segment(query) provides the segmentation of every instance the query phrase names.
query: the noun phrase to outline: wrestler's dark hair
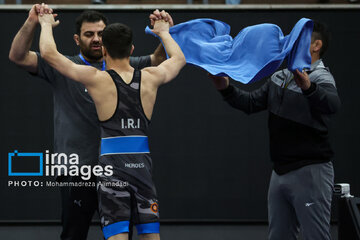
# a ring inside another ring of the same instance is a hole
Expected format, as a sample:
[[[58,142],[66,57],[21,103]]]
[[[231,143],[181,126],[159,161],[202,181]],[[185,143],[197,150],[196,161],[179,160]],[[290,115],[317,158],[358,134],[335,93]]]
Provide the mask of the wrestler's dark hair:
[[[76,22],[76,34],[80,35],[81,27],[84,22],[88,22],[93,23],[101,21],[103,21],[106,26],[108,24],[108,20],[102,13],[95,11],[91,10],[87,10],[77,17]]]
[[[314,24],[312,37],[311,42],[313,42],[316,40],[321,40],[322,42],[322,47],[320,50],[320,57],[322,57],[327,50],[328,48],[331,36],[330,32],[325,24],[315,20],[313,22]]]
[[[109,55],[113,58],[125,58],[130,56],[130,54],[133,42],[133,37],[132,30],[127,26],[123,24],[119,23],[115,23],[108,25],[104,30],[102,37],[103,44],[106,49],[107,50]]]

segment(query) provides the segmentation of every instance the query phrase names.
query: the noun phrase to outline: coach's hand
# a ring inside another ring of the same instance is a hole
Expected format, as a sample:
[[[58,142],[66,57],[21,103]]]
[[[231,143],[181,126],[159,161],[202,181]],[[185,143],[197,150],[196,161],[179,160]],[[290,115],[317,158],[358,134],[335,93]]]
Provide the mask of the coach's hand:
[[[37,4],[33,5],[29,12],[28,19],[30,21],[37,24],[38,22],[39,24],[38,15],[48,14],[52,14],[53,12],[53,11],[47,4],[41,3],[43,4]]]
[[[51,25],[53,28],[57,26],[57,24],[58,26],[60,22],[59,20],[55,21],[54,15],[57,16],[55,15],[57,14],[52,14],[48,13],[48,14],[39,15],[38,17],[39,19],[40,25],[47,24],[51,24]]]
[[[173,20],[170,14],[165,11],[164,10],[160,12],[157,8],[152,14],[150,14],[149,18],[152,26],[154,26],[156,20],[166,20],[164,21],[169,22],[171,28],[174,25]]]
[[[209,73],[208,72],[208,77],[213,80],[213,82],[215,86],[218,90],[222,90],[226,89],[229,85],[229,79],[230,78],[226,77],[215,76]]]
[[[310,88],[311,84],[308,74],[303,70],[301,73],[297,68],[296,71],[294,73],[294,79],[297,85],[303,90],[308,90]]]

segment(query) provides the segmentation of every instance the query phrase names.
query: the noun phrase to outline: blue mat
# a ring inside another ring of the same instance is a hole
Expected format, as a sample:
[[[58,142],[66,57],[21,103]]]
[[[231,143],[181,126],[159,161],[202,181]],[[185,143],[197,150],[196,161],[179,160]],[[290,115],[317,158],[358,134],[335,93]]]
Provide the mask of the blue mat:
[[[170,28],[170,32],[175,41],[178,43],[185,55],[187,63],[199,66],[214,75],[223,76],[228,76],[245,84],[259,80],[270,75],[276,71],[284,60],[287,58],[287,64],[290,71],[297,69],[310,68],[311,63],[310,46],[313,23],[311,19],[301,18],[296,24],[289,35],[284,36],[281,30],[277,25],[265,23],[244,28],[234,39],[229,35],[230,31],[230,26],[223,22],[212,19],[196,19],[176,25]],[[152,35],[157,36],[151,32],[150,27],[146,27],[145,32]]]

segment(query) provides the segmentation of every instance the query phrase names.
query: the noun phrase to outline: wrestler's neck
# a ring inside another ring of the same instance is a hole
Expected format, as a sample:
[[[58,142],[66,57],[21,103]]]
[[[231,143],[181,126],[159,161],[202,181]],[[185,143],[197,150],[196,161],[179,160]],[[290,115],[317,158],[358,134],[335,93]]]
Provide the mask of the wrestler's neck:
[[[110,56],[106,56],[108,57],[105,57],[106,64],[106,68],[108,69],[112,69],[116,70],[120,72],[127,71],[131,71],[132,69],[131,65],[130,64],[130,57],[118,59],[119,58],[111,58]]]

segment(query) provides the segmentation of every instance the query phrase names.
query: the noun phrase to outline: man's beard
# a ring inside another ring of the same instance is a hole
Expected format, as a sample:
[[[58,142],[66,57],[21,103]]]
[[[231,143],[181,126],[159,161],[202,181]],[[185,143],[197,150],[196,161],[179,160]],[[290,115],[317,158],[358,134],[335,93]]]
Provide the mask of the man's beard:
[[[100,60],[103,56],[102,54],[102,50],[101,48],[98,50],[93,50],[90,48],[94,45],[98,46],[102,46],[99,44],[90,44],[90,46],[86,46],[81,40],[79,40],[80,44],[79,44],[81,52],[84,56],[85,57],[91,61],[96,61]]]

